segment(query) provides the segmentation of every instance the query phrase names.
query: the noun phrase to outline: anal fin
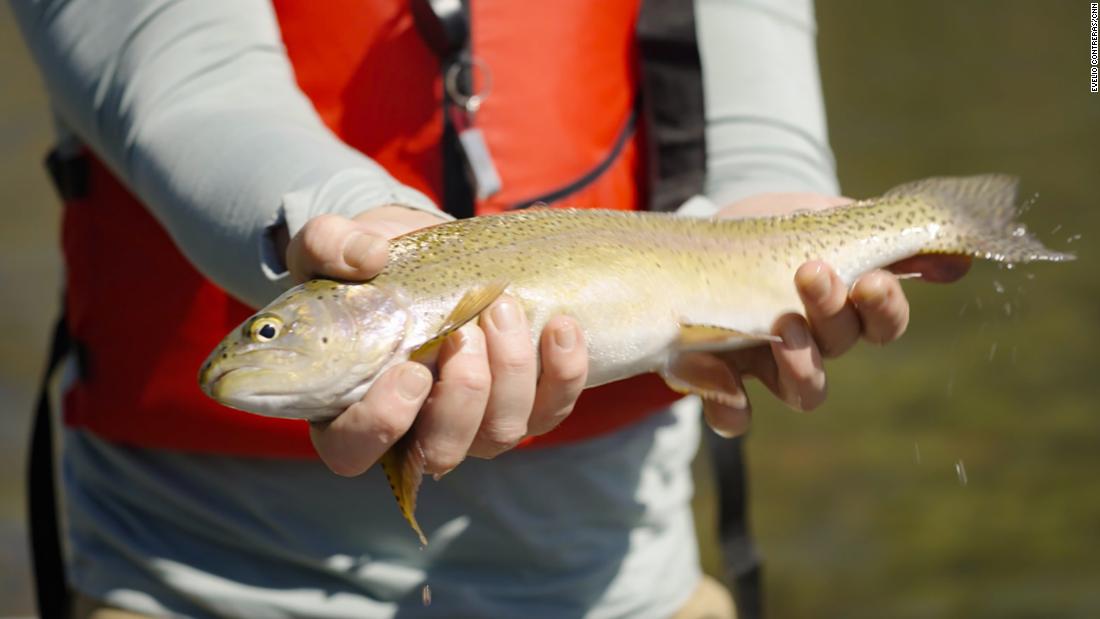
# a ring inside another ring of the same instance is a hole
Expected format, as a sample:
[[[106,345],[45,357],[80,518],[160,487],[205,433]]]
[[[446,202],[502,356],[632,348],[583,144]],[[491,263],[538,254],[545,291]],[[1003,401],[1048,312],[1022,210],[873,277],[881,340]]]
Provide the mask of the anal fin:
[[[689,351],[707,351],[730,350],[771,342],[783,342],[779,336],[766,333],[750,333],[718,326],[697,324],[680,323],[679,349]]]
[[[419,447],[408,438],[404,438],[387,450],[379,460],[402,514],[417,535],[422,546],[427,546],[428,541],[416,519],[415,514],[418,493],[423,477],[425,465],[425,457]]]

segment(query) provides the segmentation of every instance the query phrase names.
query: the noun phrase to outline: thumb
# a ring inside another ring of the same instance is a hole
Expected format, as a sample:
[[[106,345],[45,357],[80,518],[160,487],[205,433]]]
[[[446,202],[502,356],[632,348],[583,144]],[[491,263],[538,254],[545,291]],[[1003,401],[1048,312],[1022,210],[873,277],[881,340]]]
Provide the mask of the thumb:
[[[315,277],[326,277],[345,280],[357,281],[371,278],[384,268],[388,257],[388,242],[384,237],[374,232],[366,225],[337,215],[321,215],[308,221],[288,243],[286,261],[288,270],[296,281],[302,282]]]

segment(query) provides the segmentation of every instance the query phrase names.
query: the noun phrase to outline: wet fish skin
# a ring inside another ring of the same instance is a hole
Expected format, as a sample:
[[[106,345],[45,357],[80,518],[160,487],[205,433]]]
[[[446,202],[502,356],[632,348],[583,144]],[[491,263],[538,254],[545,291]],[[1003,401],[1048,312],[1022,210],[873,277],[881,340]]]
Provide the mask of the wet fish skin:
[[[573,316],[584,331],[589,353],[589,387],[647,372],[660,372],[675,389],[721,400],[722,396],[691,376],[676,375],[675,360],[681,352],[696,350],[729,350],[766,342],[775,319],[786,313],[804,313],[792,276],[802,263],[817,258],[829,263],[848,286],[866,272],[918,254],[963,254],[1002,262],[1063,261],[1074,256],[1048,250],[1016,222],[1016,179],[1004,175],[934,179],[901,185],[881,197],[830,209],[774,217],[717,220],[686,218],[668,214],[590,210],[542,209],[456,221],[419,230],[392,240],[387,268],[369,282],[351,284],[318,279],[288,291],[226,338],[199,371],[204,391],[224,404],[260,414],[321,420],[333,417],[362,397],[375,378],[387,369],[410,358],[433,365],[437,344],[448,332],[471,320],[503,291],[513,296],[526,313],[535,342],[547,321],[558,313]],[[422,464],[407,447],[390,451],[384,463],[404,512],[419,533],[412,515]],[[277,324],[277,336],[257,342],[258,328]]]

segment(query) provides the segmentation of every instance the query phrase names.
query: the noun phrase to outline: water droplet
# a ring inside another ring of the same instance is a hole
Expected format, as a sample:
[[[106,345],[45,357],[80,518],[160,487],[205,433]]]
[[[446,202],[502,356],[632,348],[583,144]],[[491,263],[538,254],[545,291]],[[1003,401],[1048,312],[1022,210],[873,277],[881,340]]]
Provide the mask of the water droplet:
[[[422,589],[422,600],[423,606],[427,607],[431,605],[432,599],[431,590],[429,585],[425,584]]]
[[[1056,233],[1062,229],[1062,224],[1059,224],[1053,227],[1051,231],[1051,235]]]
[[[1004,310],[1005,314],[1008,318],[1012,316],[1012,303],[1007,301],[1004,305]]]
[[[1012,233],[1011,233],[1013,237],[1019,238],[1025,236],[1027,233],[1027,229],[1025,225],[1021,225],[1013,229]]]
[[[988,361],[991,362],[994,360],[997,350],[998,346],[997,342],[993,342],[988,357]]]
[[[1010,271],[1014,269],[1016,265],[1013,262],[1009,262],[1005,264],[1005,268]]]
[[[955,466],[957,477],[959,481],[960,485],[965,486],[968,484],[968,480],[966,470],[963,462],[961,459],[956,462]]]
[[[1040,194],[1036,192],[1030,196],[1030,197],[1023,201],[1019,208],[1020,214],[1025,213],[1031,209],[1037,202]]]
[[[975,303],[978,309],[978,310],[982,310],[983,308],[982,302],[980,297],[975,297]]]
[[[958,315],[961,317],[965,314],[967,309],[968,309],[969,302],[964,302],[964,303],[961,308]]]
[[[1028,273],[1024,276],[1029,280],[1034,280],[1035,278],[1035,274],[1033,273]]]
[[[1075,234],[1067,238],[1066,243],[1073,243],[1081,239],[1083,235],[1079,234]]]
[[[919,445],[915,440],[914,445],[914,455],[916,464],[920,465],[922,462]]]
[[[998,294],[1004,294],[1005,290],[1004,286],[998,281],[994,279],[993,286],[995,290]]]

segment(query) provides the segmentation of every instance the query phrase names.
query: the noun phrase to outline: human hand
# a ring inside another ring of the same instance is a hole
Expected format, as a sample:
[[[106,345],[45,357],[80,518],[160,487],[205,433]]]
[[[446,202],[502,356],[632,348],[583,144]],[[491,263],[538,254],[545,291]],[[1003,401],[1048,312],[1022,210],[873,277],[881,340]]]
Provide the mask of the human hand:
[[[560,315],[547,323],[540,337],[541,373],[525,315],[515,300],[503,294],[481,314],[479,325],[468,324],[448,337],[440,351],[437,382],[426,366],[409,361],[385,371],[361,399],[331,421],[311,426],[311,437],[318,454],[331,471],[350,477],[366,471],[386,450],[409,431],[425,458],[427,472],[440,475],[450,471],[468,455],[489,459],[509,449],[526,436],[549,432],[570,413],[587,377],[587,352],[582,331],[574,319]],[[388,254],[388,239],[442,221],[425,212],[394,205],[371,210],[351,219],[327,214],[310,220],[294,238],[285,241],[288,270],[297,281],[323,276],[355,281],[369,279],[384,268]]]
[[[925,281],[948,282],[962,277],[969,268],[970,259],[965,257],[928,255],[914,257],[862,276],[848,289],[829,265],[817,260],[804,263],[795,273],[795,283],[807,315],[787,314],[776,320],[772,333],[782,337],[784,341],[718,355],[731,373],[729,384],[734,384],[744,397],[744,407],[737,408],[713,402],[704,402],[706,420],[720,434],[732,436],[743,433],[748,427],[751,409],[742,381],[743,376],[754,376],[784,402],[797,410],[810,411],[825,400],[827,385],[823,359],[837,357],[849,350],[861,337],[875,344],[885,344],[899,338],[905,331],[909,318],[909,305],[896,274],[919,274]],[[754,196],[722,209],[717,216],[729,218],[785,214],[799,210],[816,210],[849,203],[851,199],[808,193],[773,193]]]

